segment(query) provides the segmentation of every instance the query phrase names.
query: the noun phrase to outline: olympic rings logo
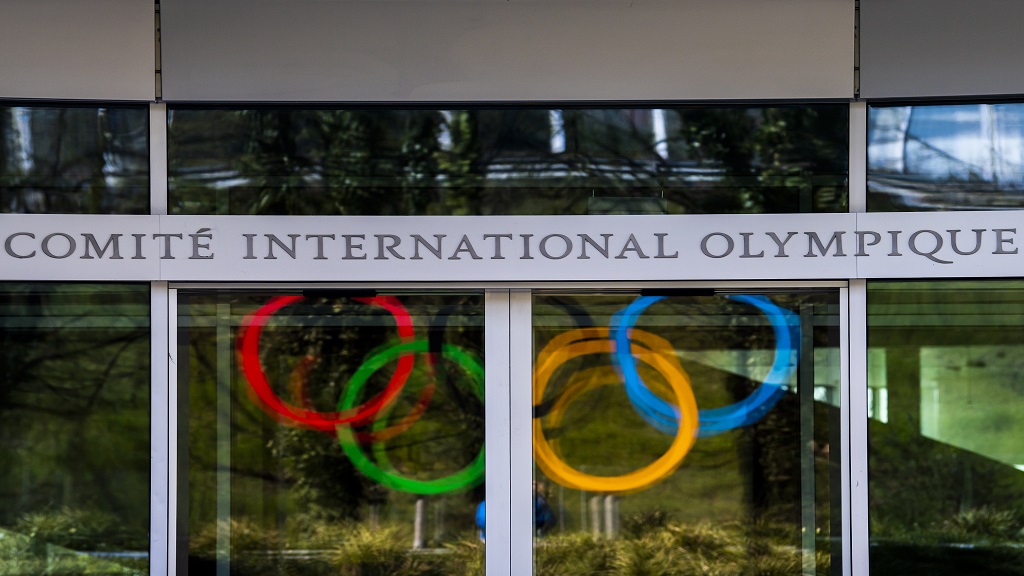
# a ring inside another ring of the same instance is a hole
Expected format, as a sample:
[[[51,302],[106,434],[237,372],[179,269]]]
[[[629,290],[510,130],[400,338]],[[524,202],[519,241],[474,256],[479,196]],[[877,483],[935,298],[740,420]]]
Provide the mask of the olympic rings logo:
[[[536,408],[532,430],[536,465],[552,480],[569,488],[602,493],[627,493],[642,490],[666,478],[676,470],[698,439],[757,422],[777,403],[796,369],[800,330],[796,315],[759,295],[732,295],[727,298],[759,308],[768,318],[776,340],[775,355],[770,373],[750,396],[727,407],[698,410],[689,377],[668,340],[634,327],[642,312],[665,297],[641,296],[613,316],[608,328],[583,328],[560,333],[539,352],[534,368],[533,401]],[[300,296],[275,297],[243,319],[236,342],[239,360],[257,405],[281,424],[336,434],[342,450],[365,476],[392,489],[425,495],[468,489],[484,481],[484,447],[467,467],[451,475],[433,480],[419,480],[401,475],[390,462],[382,443],[408,430],[423,415],[435,392],[435,383],[426,384],[411,411],[391,426],[384,426],[396,400],[412,373],[415,354],[427,354],[429,374],[435,376],[438,357],[453,360],[469,377],[475,395],[483,401],[484,368],[473,352],[451,344],[432,347],[426,339],[416,339],[411,315],[395,297],[355,298],[358,302],[382,308],[394,316],[400,342],[372,352],[351,377],[333,413],[316,411],[306,396],[304,387],[316,358],[307,356],[297,363],[288,381],[299,406],[285,401],[274,392],[259,361],[260,338],[273,314],[304,299]],[[584,369],[575,373],[544,415],[549,425],[558,426],[570,404],[597,387],[622,384],[636,413],[656,429],[675,436],[667,451],[648,466],[619,476],[593,476],[575,469],[563,461],[545,436],[540,411],[544,395],[557,369],[572,359],[589,355],[611,355],[612,365]],[[370,376],[395,361],[397,366],[385,388],[361,404],[355,405]],[[656,373],[667,383],[675,404],[654,393],[646,382]],[[353,432],[352,426],[370,426],[369,432]],[[362,451],[369,444],[373,458]]]
[[[678,468],[698,437],[710,436],[754,423],[766,414],[784,394],[786,385],[796,369],[800,330],[796,315],[776,305],[764,296],[734,295],[727,298],[754,306],[767,316],[777,342],[772,368],[762,383],[750,396],[730,406],[706,410],[697,409],[689,377],[678,360],[672,345],[663,339],[634,327],[638,317],[650,306],[665,297],[640,297],[612,317],[611,328],[586,328],[569,331],[554,337],[539,353],[535,364],[533,398],[535,409],[533,435],[535,462],[550,479],[569,488],[602,493],[628,493],[642,490],[666,478]],[[632,406],[643,419],[659,430],[674,435],[674,440],[666,452],[651,464],[627,474],[611,477],[589,475],[573,468],[561,459],[545,437],[540,415],[544,393],[556,369],[573,358],[593,354],[611,354],[613,366],[587,369],[574,375],[546,414],[549,425],[558,426],[568,405],[597,386],[623,384]],[[637,361],[661,375],[668,384],[677,403],[672,404],[650,390],[639,371]]]
[[[237,355],[256,404],[274,420],[285,425],[336,434],[342,450],[365,476],[392,489],[423,495],[435,494],[472,488],[483,481],[485,460],[483,445],[474,460],[465,468],[449,476],[431,480],[420,480],[401,475],[391,463],[382,443],[406,431],[418,421],[432,400],[436,387],[433,381],[424,386],[416,403],[407,415],[390,427],[385,424],[398,396],[411,376],[415,354],[427,354],[429,375],[435,376],[438,356],[455,361],[470,378],[473,393],[482,401],[484,388],[483,365],[472,351],[455,345],[440,345],[433,351],[428,340],[415,338],[413,323],[410,314],[397,298],[385,296],[353,299],[358,302],[385,309],[395,318],[400,342],[371,352],[349,380],[334,412],[315,411],[305,392],[305,384],[316,358],[308,356],[296,363],[289,380],[292,393],[301,405],[289,403],[274,392],[259,360],[260,338],[272,316],[280,310],[303,300],[303,296],[279,296],[271,299],[253,313],[243,318],[237,338]],[[392,362],[398,363],[386,387],[362,404],[356,405],[361,392],[371,376]],[[370,426],[370,432],[353,432],[352,426]],[[363,445],[370,445],[374,458],[368,457],[363,451]]]

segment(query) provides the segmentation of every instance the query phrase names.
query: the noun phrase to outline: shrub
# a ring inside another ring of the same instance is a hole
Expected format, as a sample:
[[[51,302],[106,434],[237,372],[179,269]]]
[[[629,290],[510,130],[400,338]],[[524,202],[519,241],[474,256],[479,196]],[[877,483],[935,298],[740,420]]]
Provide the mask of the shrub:
[[[573,533],[564,535],[557,535],[540,540],[535,549],[535,576],[599,576],[612,574],[612,563],[617,545],[613,542],[583,533]]]
[[[989,507],[982,507],[959,513],[952,518],[944,522],[942,528],[947,537],[959,541],[976,541],[980,540],[1000,542],[1014,539],[1020,531],[1020,526],[1013,512],[1006,510],[999,510]]]
[[[441,561],[427,553],[417,553],[410,550],[411,537],[406,530],[396,527],[373,528],[354,524],[348,525],[337,548],[330,553],[330,562],[338,571],[339,576],[443,576],[440,571]]]

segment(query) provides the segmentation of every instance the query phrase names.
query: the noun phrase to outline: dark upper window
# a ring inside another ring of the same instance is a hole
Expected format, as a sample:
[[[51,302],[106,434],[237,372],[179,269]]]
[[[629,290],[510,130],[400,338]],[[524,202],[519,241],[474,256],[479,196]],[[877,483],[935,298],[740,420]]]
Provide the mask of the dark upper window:
[[[227,109],[173,108],[168,114],[169,206],[170,213],[404,215],[841,212],[847,210],[848,110],[843,104],[799,107],[487,109]]]
[[[0,213],[70,213],[143,214],[149,212],[149,114],[146,106],[24,106],[0,105]]]

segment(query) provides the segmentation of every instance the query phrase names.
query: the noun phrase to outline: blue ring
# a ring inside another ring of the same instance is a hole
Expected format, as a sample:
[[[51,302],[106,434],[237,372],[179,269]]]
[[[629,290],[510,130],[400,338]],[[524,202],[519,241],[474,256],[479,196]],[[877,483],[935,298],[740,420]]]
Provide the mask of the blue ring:
[[[762,295],[731,295],[726,298],[755,306],[765,313],[772,326],[776,339],[776,351],[772,368],[760,386],[746,398],[729,406],[699,411],[698,437],[708,437],[742,426],[752,424],[764,416],[784,394],[786,385],[796,370],[800,336],[799,320],[794,313],[778,306]],[[651,305],[665,298],[664,296],[641,296],[611,318],[611,325],[615,343],[614,364],[624,380],[628,397],[640,415],[651,425],[665,433],[674,434],[678,427],[679,413],[675,406],[654,394],[644,383],[637,370],[636,361],[631,352],[630,333],[640,314]]]

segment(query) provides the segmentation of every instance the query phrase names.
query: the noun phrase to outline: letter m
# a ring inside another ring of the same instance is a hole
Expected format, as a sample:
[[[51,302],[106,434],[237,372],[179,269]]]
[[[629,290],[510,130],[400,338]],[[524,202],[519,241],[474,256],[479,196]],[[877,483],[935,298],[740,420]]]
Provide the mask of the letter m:
[[[815,246],[821,256],[826,256],[828,251],[835,245],[835,250],[834,257],[838,257],[845,256],[842,245],[842,236],[846,233],[842,231],[835,231],[832,235],[827,245],[823,245],[819,236],[814,232],[804,232],[808,237],[808,250],[804,257],[814,257],[818,256],[814,252]]]
[[[110,249],[112,253],[111,259],[123,259],[119,252],[119,239],[123,234],[111,234],[106,242],[101,249],[97,240],[93,234],[85,233],[83,236],[86,242],[84,255],[80,259],[96,259],[90,254],[90,249],[95,250],[98,258],[102,259],[107,250]]]

